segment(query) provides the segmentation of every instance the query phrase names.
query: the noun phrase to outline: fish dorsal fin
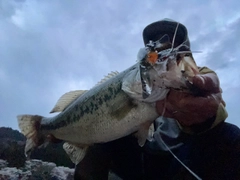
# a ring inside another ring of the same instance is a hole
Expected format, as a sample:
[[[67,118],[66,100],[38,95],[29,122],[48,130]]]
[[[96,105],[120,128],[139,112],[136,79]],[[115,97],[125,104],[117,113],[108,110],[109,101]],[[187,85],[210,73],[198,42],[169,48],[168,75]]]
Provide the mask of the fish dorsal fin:
[[[95,85],[97,86],[105,82],[109,79],[119,74],[119,72],[117,71],[110,71],[112,72],[108,73],[108,75],[107,75],[100,81]]]
[[[63,148],[73,163],[76,165],[83,159],[86,153],[88,147],[87,146],[83,147],[81,147],[77,145],[66,142],[63,144]]]
[[[85,92],[88,90],[77,90],[75,91],[71,91],[67,93],[66,93],[59,98],[61,99],[59,99],[54,107],[50,113],[59,112],[63,111],[67,106],[80,96]]]

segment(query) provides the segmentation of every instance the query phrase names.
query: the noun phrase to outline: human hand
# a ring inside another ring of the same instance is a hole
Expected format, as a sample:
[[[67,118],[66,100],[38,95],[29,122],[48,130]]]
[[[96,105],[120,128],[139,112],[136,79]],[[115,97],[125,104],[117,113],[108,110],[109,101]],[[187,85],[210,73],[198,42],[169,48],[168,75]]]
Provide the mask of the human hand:
[[[219,104],[222,103],[225,105],[224,101],[222,99],[221,93],[221,89],[219,83],[219,79],[215,73],[211,72],[211,73],[202,74],[198,74],[194,76],[188,76],[190,89],[196,91],[192,93],[190,92],[185,92],[178,90],[171,89],[167,96],[165,100],[159,101],[156,103],[156,107],[159,114],[168,117],[173,118],[179,121],[183,125],[189,126],[195,124],[201,123],[205,121],[210,118],[214,117],[216,115]]]
[[[158,101],[156,104],[157,111],[160,115],[178,120],[181,124],[187,126],[192,126],[190,125],[201,123],[212,117],[216,115],[219,104],[222,100],[221,93],[218,93],[205,96],[196,96],[186,92],[184,92],[177,90],[170,90],[168,95],[165,100]]]
[[[186,77],[188,81],[188,85],[191,90],[196,91],[200,94],[202,95],[207,94],[217,93],[221,92],[221,90],[219,80],[216,74],[214,73],[209,73],[205,74],[198,74],[194,76],[188,76]]]

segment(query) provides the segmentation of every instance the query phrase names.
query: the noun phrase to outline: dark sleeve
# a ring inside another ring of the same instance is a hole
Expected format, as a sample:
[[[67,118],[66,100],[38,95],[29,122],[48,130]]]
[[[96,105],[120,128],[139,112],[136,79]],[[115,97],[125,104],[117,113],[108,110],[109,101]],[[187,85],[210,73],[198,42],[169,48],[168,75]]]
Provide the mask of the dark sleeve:
[[[181,138],[183,143],[179,148],[173,149],[174,154],[190,169],[202,179],[240,179],[240,129],[236,126],[232,124],[223,122],[218,125],[212,129],[204,133],[196,135],[181,134]],[[154,148],[150,148],[150,150],[154,150],[154,152],[159,152],[150,156],[149,162],[150,168],[148,168],[149,172],[149,176],[154,177],[154,178],[159,177],[159,173],[157,174],[158,169],[164,170],[165,174],[162,179],[195,179],[189,171],[182,166],[173,156],[166,154],[163,156],[160,155],[161,150]],[[148,151],[146,155],[148,155],[153,151]],[[161,167],[161,162],[165,163],[163,167]],[[164,161],[163,161],[166,156],[170,157]],[[166,145],[168,142],[165,138]],[[154,143],[158,144],[157,142]]]
[[[108,180],[109,171],[114,173],[123,179],[141,179],[143,171],[142,166],[142,148],[138,145],[137,140],[134,136],[131,135],[126,137],[110,142],[102,144],[96,144],[90,147],[89,148],[86,155],[82,161],[76,166],[75,171],[75,179],[100,180]]]
[[[92,179],[90,180],[95,180],[99,179],[100,180],[104,180],[108,178],[108,174],[111,160],[111,152],[108,146],[110,146],[107,144],[95,144],[97,145],[90,146],[87,151],[86,155],[82,161],[75,167],[74,179],[77,180],[87,180]]]

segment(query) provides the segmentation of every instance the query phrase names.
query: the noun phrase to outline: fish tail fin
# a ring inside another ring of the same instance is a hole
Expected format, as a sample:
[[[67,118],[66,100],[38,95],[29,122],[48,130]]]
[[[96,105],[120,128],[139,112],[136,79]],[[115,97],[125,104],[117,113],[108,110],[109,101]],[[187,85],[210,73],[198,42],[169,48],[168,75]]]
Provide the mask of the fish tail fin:
[[[43,144],[44,142],[44,138],[39,131],[41,124],[42,116],[34,115],[17,115],[18,123],[21,132],[27,139],[25,149],[25,153],[26,157],[29,157],[33,149]]]

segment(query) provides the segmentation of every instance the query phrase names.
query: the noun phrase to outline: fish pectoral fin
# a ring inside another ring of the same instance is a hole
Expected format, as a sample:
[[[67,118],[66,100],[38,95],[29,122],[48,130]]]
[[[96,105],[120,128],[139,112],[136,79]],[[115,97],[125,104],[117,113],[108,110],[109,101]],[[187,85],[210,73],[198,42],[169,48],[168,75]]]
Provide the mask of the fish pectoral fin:
[[[72,162],[76,165],[83,159],[86,153],[88,147],[86,146],[82,146],[82,147],[78,145],[67,142],[66,141],[63,145],[63,148],[67,154],[70,158]]]
[[[153,139],[153,135],[155,131],[154,124],[155,123],[151,123],[151,124],[148,131],[148,138],[147,136],[148,141],[152,141]]]
[[[79,97],[88,90],[77,90],[75,91],[71,91],[67,93],[66,93],[60,97],[60,98],[57,102],[53,109],[49,112],[51,113],[58,112],[64,111],[62,110],[66,109],[67,106]]]
[[[134,134],[135,136],[138,140],[138,142],[139,146],[143,147],[145,143],[149,136],[149,129],[151,125],[152,124],[148,122],[143,124],[142,124],[137,132]]]

